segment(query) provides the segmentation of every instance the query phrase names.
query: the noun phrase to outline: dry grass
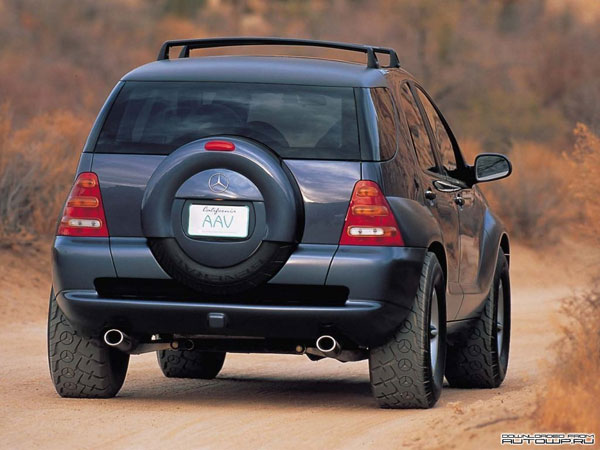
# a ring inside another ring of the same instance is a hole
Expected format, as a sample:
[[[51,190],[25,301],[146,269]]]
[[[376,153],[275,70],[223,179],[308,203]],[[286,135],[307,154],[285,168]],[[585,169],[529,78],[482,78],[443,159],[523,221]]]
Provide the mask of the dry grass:
[[[41,115],[34,118],[21,129],[13,130],[9,106],[5,104],[0,109],[0,199],[0,244],[15,240],[24,241],[32,239],[41,234],[46,235],[52,232],[73,177],[74,170],[86,135],[89,130],[89,120],[61,111]]]
[[[566,300],[562,308],[563,316],[568,319],[562,331],[562,336],[557,346],[555,363],[547,386],[540,396],[535,416],[539,426],[546,430],[578,431],[600,433],[600,342],[600,284],[593,289],[584,294]],[[581,238],[590,240],[594,245],[598,246],[600,231],[600,206],[597,200],[597,193],[600,186],[600,139],[583,124],[578,124],[574,131],[576,140],[574,151],[564,156],[578,176],[573,178],[570,185],[570,197],[580,211],[583,220],[572,228]],[[600,260],[596,260],[592,264],[600,265]]]
[[[600,433],[600,351],[600,292],[600,286],[592,291],[565,301],[562,310],[564,316],[569,318],[567,324],[562,327],[562,337],[557,343],[556,358],[551,375],[538,400],[538,405],[534,415],[535,420],[541,431],[550,431]]]
[[[548,147],[532,142],[516,143],[508,156],[513,164],[513,173],[508,179],[479,185],[491,204],[494,211],[498,213],[508,228],[512,238],[536,247],[556,244],[565,228],[582,221],[585,216],[580,208],[575,207],[571,193],[572,183],[576,174],[576,169],[564,156]],[[468,161],[473,161],[475,155],[483,151],[477,141],[467,140],[462,147]]]
[[[571,238],[600,243],[600,204],[597,200],[597,193],[600,189],[600,138],[584,124],[578,123],[573,131],[574,145],[562,153],[551,147],[532,142],[516,142],[508,155],[513,165],[513,174],[507,179],[492,183],[485,183],[480,185],[493,208],[501,217],[507,226],[513,238],[534,247],[557,244],[566,233]],[[468,162],[472,162],[477,154],[484,151],[478,141],[466,139],[461,146]]]
[[[579,232],[600,244],[600,203],[597,195],[600,189],[600,138],[595,134],[584,124],[578,123],[574,130],[575,144],[573,152],[564,156],[569,162],[576,176],[570,179],[570,192],[584,219],[579,225]]]

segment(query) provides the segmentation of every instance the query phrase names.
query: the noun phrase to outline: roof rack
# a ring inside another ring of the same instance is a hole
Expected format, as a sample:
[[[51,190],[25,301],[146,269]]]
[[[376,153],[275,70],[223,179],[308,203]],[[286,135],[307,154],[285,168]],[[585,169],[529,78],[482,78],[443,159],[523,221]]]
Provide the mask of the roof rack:
[[[376,54],[389,54],[390,64],[385,68],[393,68],[400,67],[398,56],[394,50],[390,48],[326,41],[302,39],[259,37],[236,37],[231,38],[190,39],[186,40],[172,40],[164,42],[159,52],[157,60],[169,60],[169,51],[171,47],[183,47],[179,56],[181,58],[189,57],[190,50],[212,48],[236,46],[256,46],[267,45],[300,46],[320,47],[337,49],[365,53],[367,56],[367,67],[372,68],[381,68]]]

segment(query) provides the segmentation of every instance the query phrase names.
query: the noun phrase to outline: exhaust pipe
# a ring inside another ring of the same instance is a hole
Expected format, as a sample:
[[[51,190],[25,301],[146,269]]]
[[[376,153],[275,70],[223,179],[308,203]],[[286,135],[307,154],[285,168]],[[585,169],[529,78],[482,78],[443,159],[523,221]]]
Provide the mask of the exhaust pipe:
[[[343,350],[339,342],[333,337],[329,335],[322,335],[316,341],[316,347],[306,347],[305,352],[309,357],[311,359],[319,359],[325,357],[332,358],[342,362],[358,361],[366,359],[368,356],[368,351],[366,348],[362,348]]]
[[[191,351],[195,349],[195,344],[193,340],[189,339],[186,339],[182,341],[174,341],[171,345],[172,349],[178,349]]]
[[[155,340],[145,343],[141,343],[126,334],[120,330],[116,329],[110,329],[104,334],[103,341],[109,346],[129,354],[139,354],[162,350],[192,350],[196,347],[194,341],[190,339],[181,340]]]
[[[122,351],[126,353],[130,353],[135,347],[133,340],[127,335],[121,331],[117,329],[109,329],[104,335],[104,342],[109,346],[117,349]]]
[[[325,356],[333,358],[337,358],[340,354],[342,350],[340,345],[338,341],[334,337],[327,335],[323,335],[317,339],[316,344],[317,349]]]

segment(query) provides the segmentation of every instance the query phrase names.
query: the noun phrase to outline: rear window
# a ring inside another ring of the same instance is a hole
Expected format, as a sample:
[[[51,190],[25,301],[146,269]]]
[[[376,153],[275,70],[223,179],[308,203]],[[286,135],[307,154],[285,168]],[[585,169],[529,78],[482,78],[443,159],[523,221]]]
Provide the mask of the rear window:
[[[99,136],[95,151],[101,153],[168,154],[186,143],[200,138],[219,135],[240,135],[260,141],[285,158],[336,159],[360,159],[354,88],[240,83],[184,82],[129,82],[125,83],[113,104]]]

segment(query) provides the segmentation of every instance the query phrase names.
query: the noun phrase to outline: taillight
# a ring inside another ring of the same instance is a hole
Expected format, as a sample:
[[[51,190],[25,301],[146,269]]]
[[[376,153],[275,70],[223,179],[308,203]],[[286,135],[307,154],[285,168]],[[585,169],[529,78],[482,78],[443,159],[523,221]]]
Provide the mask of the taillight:
[[[346,217],[343,231],[340,241],[340,245],[385,246],[403,246],[404,242],[397,224],[387,200],[376,183],[372,181],[361,180],[356,183]]]
[[[90,172],[84,172],[79,175],[72,188],[67,199],[60,223],[58,228],[57,235],[62,236],[103,237],[108,237],[108,232],[97,174]]]

